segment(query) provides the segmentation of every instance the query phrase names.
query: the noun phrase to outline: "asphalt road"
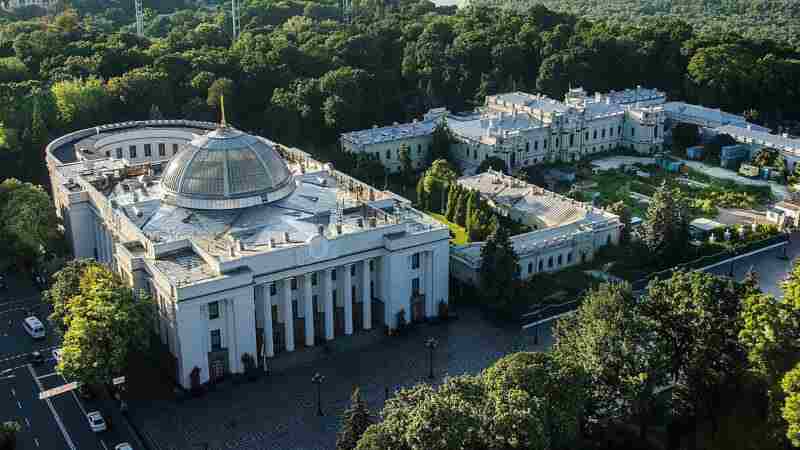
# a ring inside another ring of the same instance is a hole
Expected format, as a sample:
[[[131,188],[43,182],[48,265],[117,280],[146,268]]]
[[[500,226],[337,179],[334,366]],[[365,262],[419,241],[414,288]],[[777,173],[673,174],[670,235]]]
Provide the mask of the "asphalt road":
[[[100,399],[85,400],[79,397],[76,391],[67,392],[44,400],[39,399],[39,392],[63,385],[69,382],[55,371],[56,362],[52,356],[51,350],[59,347],[59,336],[52,332],[46,320],[50,310],[41,300],[40,294],[27,280],[13,277],[8,277],[9,289],[0,292],[0,372],[5,371],[0,379],[0,421],[15,420],[23,427],[18,436],[17,450],[112,450],[120,442],[129,442],[138,450],[138,441],[121,417],[115,401]],[[48,332],[46,339],[34,340],[22,329],[22,319],[34,314],[43,321]],[[100,410],[110,428],[106,432],[94,433],[89,426],[85,413]],[[45,358],[43,363],[35,364],[32,355],[32,351],[40,351]]]

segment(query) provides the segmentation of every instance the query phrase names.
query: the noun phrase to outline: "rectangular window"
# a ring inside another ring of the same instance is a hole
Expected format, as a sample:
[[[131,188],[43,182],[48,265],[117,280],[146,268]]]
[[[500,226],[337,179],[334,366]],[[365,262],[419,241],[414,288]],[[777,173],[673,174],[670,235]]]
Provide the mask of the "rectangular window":
[[[597,129],[593,130],[593,139],[595,139],[596,141],[597,137],[597,130],[595,130]]]
[[[654,127],[654,138],[658,138],[658,127],[656,127],[658,126]]]
[[[222,349],[221,342],[221,331],[218,329],[210,331],[211,351],[218,351]]]
[[[331,270],[331,279],[332,281],[336,281],[337,277],[337,271],[338,270],[335,269]]]
[[[144,151],[145,157],[151,157],[152,155],[152,148],[151,144],[144,144]]]
[[[534,141],[534,150],[538,150],[538,140],[536,141]]]
[[[290,283],[291,285],[291,290],[297,290],[297,280],[296,278],[292,278]]]
[[[122,148],[116,148],[116,157],[120,159],[122,158]]]
[[[166,156],[166,145],[163,143],[159,143],[158,146],[158,150],[159,156]]]
[[[412,281],[412,294],[413,296],[417,296],[421,293],[419,291],[420,289],[420,282],[419,278],[413,278]]]
[[[389,160],[391,159],[391,152],[390,150],[386,150],[386,159]]]
[[[277,293],[277,289],[275,284],[273,283],[271,284],[270,285],[270,294],[271,296],[275,296]]]
[[[356,268],[355,264],[354,264],[350,266],[350,272],[351,276],[356,276]]]
[[[547,149],[548,145],[548,141],[546,138],[543,142],[543,149]]]
[[[609,130],[609,136],[612,137],[613,137],[613,133],[614,131],[613,127],[610,127]]]
[[[635,135],[635,128],[633,127],[631,127],[631,137],[634,137]]]
[[[421,144],[418,144],[417,147],[417,151],[418,155],[421,155],[422,149],[422,148]]]
[[[173,155],[177,154],[179,149],[179,144],[175,143],[172,144],[172,149]]]
[[[603,129],[601,131],[601,138],[605,138],[606,136],[606,131],[607,130]]]
[[[420,266],[420,254],[418,253],[414,253],[412,256],[412,269],[418,269]]]
[[[370,272],[373,272],[374,270],[374,260],[370,260],[369,263],[369,268]]]
[[[137,154],[136,146],[129,146],[129,157],[132,158],[136,158]]]
[[[589,132],[587,131],[586,130],[584,140],[589,140]]]
[[[332,298],[332,303],[335,305],[337,301],[337,290],[333,288],[331,296]]]
[[[211,320],[219,318],[219,302],[215,301],[208,304],[209,320]]]
[[[316,286],[318,281],[317,280],[317,273],[313,273],[311,276],[311,282],[312,286]]]
[[[617,131],[617,135],[621,135],[622,133],[622,126],[618,126]]]
[[[569,139],[569,145],[570,147],[574,145],[574,134],[570,134]]]

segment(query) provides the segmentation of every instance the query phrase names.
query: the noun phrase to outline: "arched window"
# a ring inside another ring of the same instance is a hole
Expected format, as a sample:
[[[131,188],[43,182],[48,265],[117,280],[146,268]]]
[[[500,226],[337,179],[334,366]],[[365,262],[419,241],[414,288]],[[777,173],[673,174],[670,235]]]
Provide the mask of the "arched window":
[[[525,146],[525,150],[526,152],[530,152],[530,142],[526,142]]]
[[[390,150],[386,150],[386,158],[387,160],[391,159],[391,152]]]

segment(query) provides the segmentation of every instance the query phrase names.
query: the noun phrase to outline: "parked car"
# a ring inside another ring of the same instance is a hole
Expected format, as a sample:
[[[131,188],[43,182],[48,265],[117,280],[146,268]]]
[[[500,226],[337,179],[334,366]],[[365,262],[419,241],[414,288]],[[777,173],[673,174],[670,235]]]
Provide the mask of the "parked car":
[[[119,444],[114,447],[114,450],[133,450],[132,446],[129,443],[125,442],[124,442]]]
[[[104,419],[99,411],[94,411],[87,414],[87,418],[91,429],[94,432],[101,432],[107,429],[105,420]]]
[[[26,317],[23,322],[23,326],[25,330],[29,335],[35,339],[42,339],[46,337],[45,329],[43,324],[37,317],[33,316]]]

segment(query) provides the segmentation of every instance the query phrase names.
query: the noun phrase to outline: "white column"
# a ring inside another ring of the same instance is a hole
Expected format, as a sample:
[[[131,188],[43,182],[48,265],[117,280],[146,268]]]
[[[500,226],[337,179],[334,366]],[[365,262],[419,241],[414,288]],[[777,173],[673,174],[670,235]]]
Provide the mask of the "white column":
[[[343,275],[343,286],[344,316],[344,327],[345,335],[352,335],[353,331],[353,310],[352,287],[352,281],[351,272],[353,265],[349,264],[342,267]]]
[[[295,350],[294,335],[294,321],[293,308],[291,296],[291,279],[287,278],[282,281],[282,294],[285,334],[286,351],[291,352]]]
[[[303,277],[303,287],[304,309],[305,339],[306,346],[310,347],[314,345],[314,318],[315,314],[313,309],[312,290],[312,273],[306,273]]]
[[[434,251],[429,251],[424,253],[424,279],[426,317],[429,318],[437,316],[436,305],[437,300],[434,298],[433,279]]]
[[[274,342],[273,325],[272,308],[271,287],[273,283],[263,284],[262,288],[264,299],[264,328],[263,332],[264,336],[265,355],[270,358],[274,356]]]
[[[240,361],[238,351],[234,299],[230,298],[225,301],[225,322],[226,326],[225,333],[226,346],[228,351],[229,365],[230,372],[235,373],[240,372]]]
[[[333,308],[334,308],[332,296],[333,283],[331,281],[331,269],[325,269],[320,272],[320,283],[322,292],[322,296],[324,304],[325,332],[325,336],[326,340],[333,340],[334,338]]]
[[[370,291],[370,282],[371,278],[370,267],[370,261],[365,259],[362,263],[362,282],[361,291],[362,307],[363,329],[367,330],[371,330],[371,316],[372,318],[371,309],[372,294]]]

